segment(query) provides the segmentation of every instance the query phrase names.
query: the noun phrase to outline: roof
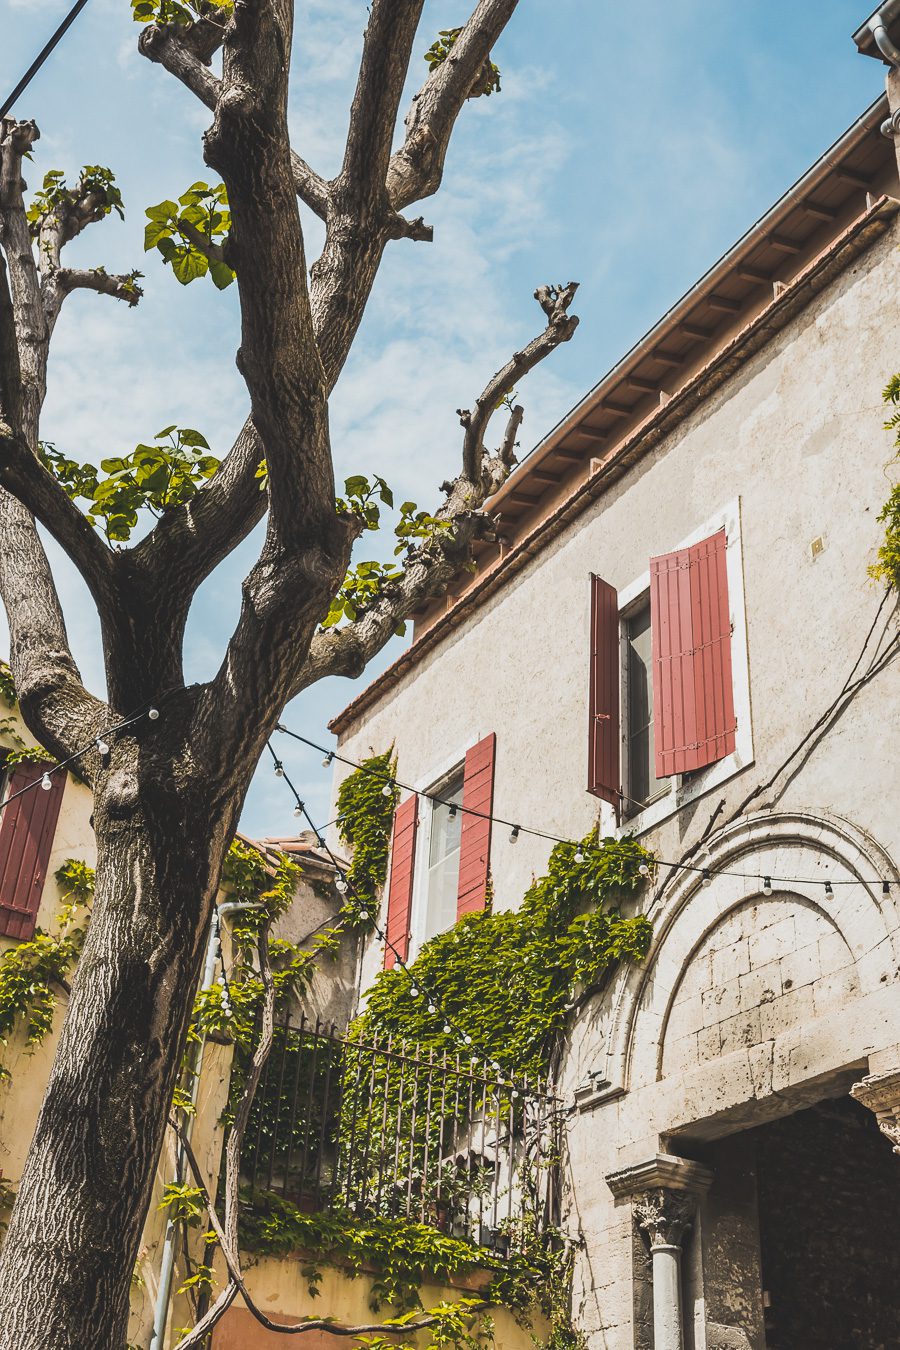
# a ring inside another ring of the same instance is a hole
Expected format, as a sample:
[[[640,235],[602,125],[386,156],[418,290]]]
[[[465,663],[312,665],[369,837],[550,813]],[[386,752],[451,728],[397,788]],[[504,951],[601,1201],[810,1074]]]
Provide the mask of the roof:
[[[873,57],[885,63],[890,64],[879,49],[873,34],[874,20],[879,19],[884,26],[890,39],[896,44],[900,39],[900,0],[886,0],[886,3],[881,4],[853,35],[853,39],[861,54]]]
[[[294,861],[302,861],[307,870],[334,872],[336,864],[345,865],[342,859],[333,857],[327,850],[318,846],[317,837],[312,831],[303,831],[299,835],[287,837],[268,837],[261,840],[252,839],[242,834],[237,834],[243,843],[259,851],[274,870],[278,862],[278,855],[284,854]]]
[[[484,544],[476,555],[477,574],[464,573],[445,598],[429,602],[416,617],[414,641],[400,658],[332,720],[330,728],[341,734],[432,647],[607,488],[631,464],[755,350],[842,267],[887,228],[894,211],[886,195],[898,192],[894,146],[879,131],[889,111],[886,95],[876,101],[780,200],[698,281],[529,454],[489,503],[503,541],[499,546]]]

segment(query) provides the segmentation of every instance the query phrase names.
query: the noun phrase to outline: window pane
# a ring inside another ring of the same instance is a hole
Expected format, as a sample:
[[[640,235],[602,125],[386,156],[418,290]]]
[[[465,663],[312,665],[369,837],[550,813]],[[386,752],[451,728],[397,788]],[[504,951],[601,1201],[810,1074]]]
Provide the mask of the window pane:
[[[649,602],[627,620],[628,791],[633,801],[628,805],[632,811],[640,810],[640,803],[651,801],[668,787],[668,781],[655,777],[655,757],[653,713],[652,664],[650,610]]]
[[[452,927],[456,920],[462,814],[459,810],[451,814],[451,805],[461,805],[463,792],[463,780],[461,775],[437,791],[443,801],[432,803],[426,907],[423,941]]]

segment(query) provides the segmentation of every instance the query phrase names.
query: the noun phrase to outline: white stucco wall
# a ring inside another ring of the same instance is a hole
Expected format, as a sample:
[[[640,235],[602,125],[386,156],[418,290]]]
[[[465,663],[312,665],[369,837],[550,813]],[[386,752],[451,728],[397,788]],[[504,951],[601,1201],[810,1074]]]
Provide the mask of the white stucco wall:
[[[497,732],[495,814],[575,838],[597,819],[597,802],[585,791],[588,659],[588,576],[593,570],[622,590],[646,569],[648,557],[674,548],[705,520],[739,496],[755,763],[719,791],[654,830],[648,841],[665,857],[696,839],[721,795],[728,808],[775,768],[840,689],[862,644],[881,596],[866,574],[882,533],[875,519],[887,494],[891,440],[882,430],[881,390],[897,365],[900,348],[900,229],[894,227],[715,395],[522,571],[404,676],[341,740],[341,750],[354,760],[395,743],[401,780],[426,787],[486,731]],[[792,784],[785,802],[816,803],[863,823],[889,848],[899,831],[887,786],[891,767],[881,731],[893,680],[889,672],[861,695]],[[495,829],[491,855],[497,905],[515,906],[532,873],[542,870],[550,845],[523,835],[512,845],[505,830]],[[821,536],[825,550],[813,561],[809,544]],[[865,774],[846,771],[860,764],[871,766]]]
[[[749,794],[773,775],[840,691],[862,648],[883,593],[865,574],[882,536],[876,517],[890,489],[891,438],[882,430],[881,390],[900,364],[900,227],[895,225],[679,427],[379,700],[342,739],[340,750],[354,760],[395,743],[400,780],[425,788],[484,733],[497,733],[494,814],[575,839],[597,820],[597,803],[586,791],[589,573],[597,572],[621,592],[646,570],[648,557],[676,548],[710,518],[739,498],[753,758],[734,775],[655,824],[643,837],[661,859],[677,859],[699,841],[717,812],[701,864],[748,873],[745,878],[716,877],[708,887],[684,873],[642,902],[654,923],[654,947],[643,970],[623,971],[608,994],[588,1005],[573,1032],[562,1089],[570,1097],[580,1088],[581,1111],[569,1122],[569,1225],[588,1237],[576,1280],[576,1309],[593,1346],[616,1350],[635,1345],[631,1203],[614,1200],[605,1176],[690,1141],[693,1145],[846,1088],[855,1076],[900,1064],[898,912],[900,837],[891,728],[900,712],[896,662],[863,689],[789,776],[738,813]],[[496,905],[515,907],[532,874],[542,870],[551,845],[495,828],[491,859]],[[702,1279],[696,1234],[686,1255],[686,1281],[698,1350],[704,1347]],[[771,898],[760,893],[764,875],[808,878],[815,884],[775,885]],[[888,893],[861,883],[878,877],[893,881]],[[369,976],[381,965],[375,949],[368,956]]]

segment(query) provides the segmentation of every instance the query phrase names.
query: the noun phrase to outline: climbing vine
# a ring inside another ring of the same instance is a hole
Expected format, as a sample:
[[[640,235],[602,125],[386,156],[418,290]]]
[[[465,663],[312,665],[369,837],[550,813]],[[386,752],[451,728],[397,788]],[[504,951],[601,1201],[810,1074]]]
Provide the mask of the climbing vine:
[[[82,950],[93,896],[94,872],[86,863],[68,858],[55,873],[55,879],[63,892],[62,907],[57,917],[55,932],[46,933],[37,928],[31,940],[21,942],[0,956],[0,1044],[7,1045],[11,1034],[21,1024],[26,1031],[26,1046],[31,1049],[40,1044],[52,1029],[58,990],[68,988],[67,979]],[[0,1079],[10,1078],[9,1070],[0,1063]]]
[[[351,850],[351,862],[347,877],[350,888],[343,913],[348,926],[373,931],[373,921],[380,903],[380,892],[386,879],[392,818],[400,795],[393,782],[396,765],[392,750],[365,760],[361,767],[346,777],[340,786],[337,799],[340,838]]]
[[[593,833],[579,844],[557,843],[551,854],[546,874],[531,884],[517,911],[483,911],[463,916],[454,928],[426,942],[410,969],[425,989],[437,994],[438,1003],[411,996],[410,978],[396,969],[380,973],[369,994],[365,1011],[353,1027],[362,1039],[398,1037],[414,1042],[424,1052],[458,1048],[443,1031],[444,1015],[505,1073],[535,1081],[546,1078],[578,988],[593,984],[618,961],[641,961],[649,946],[651,927],[643,915],[625,917],[619,906],[636,895],[646,881],[639,868],[652,860],[644,848],[631,838],[598,840]]]
[[[883,582],[890,588],[900,592],[900,483],[896,483],[877,520],[885,526],[884,539],[878,551],[878,561],[869,568],[869,573],[872,578]],[[900,373],[893,376],[883,392],[883,398],[886,406],[893,410],[884,424],[886,430],[895,432],[894,446],[900,451]],[[900,461],[899,453],[894,462]]]

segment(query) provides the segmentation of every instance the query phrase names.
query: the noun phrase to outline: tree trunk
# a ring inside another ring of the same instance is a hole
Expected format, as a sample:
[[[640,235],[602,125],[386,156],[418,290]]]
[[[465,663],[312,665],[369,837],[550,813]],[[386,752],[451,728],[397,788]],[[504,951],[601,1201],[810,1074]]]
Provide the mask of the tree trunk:
[[[233,826],[233,808],[224,822],[214,803],[230,796],[229,808],[243,795],[239,784],[220,796],[208,784],[150,775],[135,744],[114,747],[115,764],[94,795],[98,858],[93,914],[73,984],[71,1000],[0,1260],[0,1350],[122,1350],[126,1342],[130,1285],[204,951],[205,938],[224,852]]]

